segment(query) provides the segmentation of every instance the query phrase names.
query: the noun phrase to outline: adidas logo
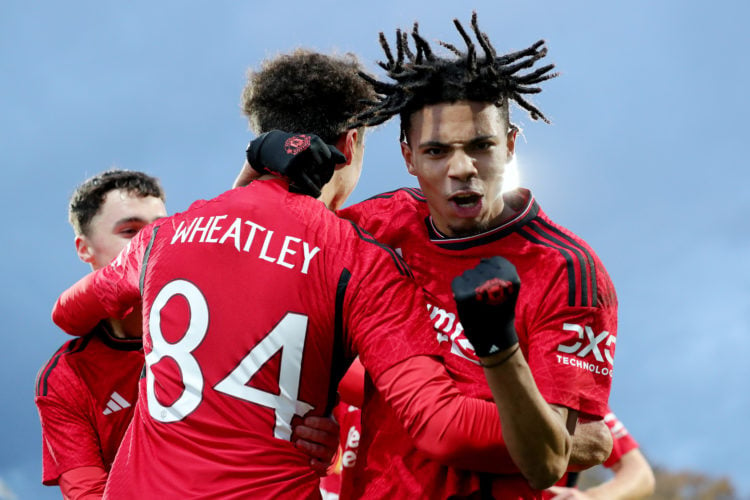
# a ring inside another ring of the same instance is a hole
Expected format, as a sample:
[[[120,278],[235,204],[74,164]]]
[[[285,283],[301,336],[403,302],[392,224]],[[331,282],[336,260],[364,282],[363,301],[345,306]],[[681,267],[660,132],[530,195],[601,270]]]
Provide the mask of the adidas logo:
[[[110,400],[109,400],[103,413],[105,416],[110,414],[132,406],[123,397],[116,392],[111,393]]]

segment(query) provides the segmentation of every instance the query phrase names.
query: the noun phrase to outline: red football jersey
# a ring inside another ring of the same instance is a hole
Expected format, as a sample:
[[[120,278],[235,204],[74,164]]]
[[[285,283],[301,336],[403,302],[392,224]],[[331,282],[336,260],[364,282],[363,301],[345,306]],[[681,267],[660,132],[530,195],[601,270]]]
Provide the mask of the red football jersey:
[[[606,415],[617,329],[617,302],[614,289],[602,264],[588,245],[572,233],[549,220],[528,191],[520,189],[505,195],[505,202],[517,212],[511,220],[485,233],[462,238],[449,238],[440,234],[432,223],[426,201],[420,190],[408,188],[380,195],[341,211],[340,215],[353,220],[401,255],[413,271],[416,279],[425,289],[435,338],[443,349],[446,368],[465,394],[491,400],[491,394],[476,356],[458,321],[450,285],[452,278],[477,265],[481,258],[500,255],[515,264],[521,280],[515,323],[521,348],[541,393],[547,402],[565,406],[595,418]],[[468,495],[493,480],[491,476],[474,474],[437,464],[415,449],[379,395],[368,392],[368,400],[363,411],[363,432],[356,472],[358,496],[418,497],[445,498],[451,495]],[[494,477],[493,491],[497,498],[542,498],[520,475]]]
[[[39,412],[42,430],[43,484],[56,485],[62,473],[79,467],[94,466],[109,470],[132,416],[138,393],[138,382],[144,363],[141,339],[121,339],[113,336],[104,321],[88,335],[74,339],[64,344],[41,369],[37,377],[35,402]]]
[[[345,366],[357,355],[375,379],[397,365],[406,370],[416,362],[400,363],[414,356],[439,352],[428,334],[429,319],[422,295],[401,258],[350,222],[340,219],[313,198],[289,193],[283,180],[257,181],[208,201],[196,202],[187,212],[163,219],[141,231],[111,265],[85,278],[59,300],[52,317],[69,332],[76,332],[97,307],[97,313],[119,318],[139,302],[142,293],[146,366],[134,417],[114,463],[105,493],[111,498],[164,498],[205,496],[215,498],[306,498],[319,496],[319,480],[308,464],[310,459],[289,442],[294,417],[328,414],[334,405],[336,387]],[[494,436],[500,436],[494,405],[483,402],[468,405],[462,415],[483,415],[460,428],[472,430],[462,443],[476,435],[482,444],[492,440],[480,432],[484,426]],[[412,374],[407,390],[393,393],[415,403],[430,373]],[[420,404],[401,404],[401,409],[419,408],[419,426],[434,419]],[[444,401],[442,406],[448,416],[458,413]],[[443,420],[445,431],[451,432],[450,421]],[[423,335],[406,335],[422,328]]]
[[[629,433],[627,429],[619,420],[614,413],[610,412],[605,416],[604,420],[611,432],[613,437],[613,448],[611,453],[604,465],[607,467],[611,467],[623,457],[628,452],[639,447],[638,443],[635,440]]]
[[[323,500],[334,500],[338,498],[346,499],[351,497],[353,489],[353,479],[352,470],[356,463],[361,431],[361,409],[341,401],[334,410],[334,416],[340,427],[339,450],[334,463],[329,469],[328,475],[321,479],[321,491],[323,495]]]

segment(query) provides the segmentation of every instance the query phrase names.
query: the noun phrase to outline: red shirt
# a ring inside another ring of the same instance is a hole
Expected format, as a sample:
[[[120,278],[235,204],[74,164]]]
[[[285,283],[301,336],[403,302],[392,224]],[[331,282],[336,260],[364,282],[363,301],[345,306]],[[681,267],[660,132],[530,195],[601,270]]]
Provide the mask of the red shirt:
[[[321,490],[323,494],[323,499],[350,498],[353,487],[353,478],[352,471],[356,463],[361,432],[361,424],[360,420],[361,412],[360,408],[341,402],[335,407],[334,416],[340,427],[340,435],[339,450],[335,460],[327,476],[321,479]]]
[[[521,281],[515,324],[522,350],[541,393],[548,403],[562,405],[596,418],[606,415],[617,329],[617,301],[613,286],[599,259],[585,242],[547,217],[527,190],[518,190],[506,195],[505,200],[517,213],[511,220],[487,232],[463,238],[448,238],[441,235],[432,224],[425,198],[418,189],[404,189],[380,195],[342,211],[340,215],[353,220],[399,253],[410,266],[418,283],[425,287],[434,336],[444,353],[445,365],[461,390],[468,395],[490,400],[492,396],[475,355],[458,320],[450,286],[452,278],[477,264],[482,257],[501,255],[516,265]],[[363,432],[357,468],[357,494],[362,497],[424,498],[446,498],[452,495],[467,495],[480,489],[480,481],[489,481],[493,478],[440,465],[416,450],[378,394],[368,393],[368,403],[363,411]],[[493,489],[497,498],[541,498],[542,493],[531,489],[521,475],[495,477]]]
[[[120,339],[113,336],[105,322],[89,334],[65,343],[42,368],[37,377],[35,402],[39,412],[42,430],[43,484],[56,486],[62,473],[79,467],[94,466],[109,471],[117,450],[133,415],[133,406],[137,400],[138,379],[144,364],[141,339]]]
[[[629,433],[627,429],[619,420],[614,413],[610,412],[605,416],[604,420],[611,432],[613,437],[613,448],[609,457],[604,464],[607,467],[611,467],[623,457],[628,452],[639,447],[638,443],[635,440]]]
[[[349,221],[340,219],[311,197],[291,194],[282,180],[252,182],[249,186],[229,191],[212,200],[196,202],[186,212],[160,220],[140,232],[112,264],[84,279],[60,298],[52,316],[67,332],[77,332],[96,316],[121,317],[143,300],[146,377],[142,379],[135,414],[112,469],[106,492],[110,498],[163,498],[209,496],[213,498],[306,498],[319,496],[319,480],[308,464],[310,459],[289,442],[293,417],[329,414],[335,401],[336,386],[347,364],[358,354],[365,368],[387,389],[400,383],[393,370],[407,371],[438,351],[428,335],[406,335],[429,324],[423,297],[402,260]],[[444,432],[468,429],[461,439],[485,443],[500,434],[494,406],[483,402],[467,402],[461,413],[475,418],[456,426],[425,411],[419,397],[440,385],[423,384],[435,369],[407,375],[399,390],[389,391],[408,428],[420,429],[438,419]],[[456,408],[443,403],[444,415],[456,415]],[[430,442],[441,439],[430,434]]]

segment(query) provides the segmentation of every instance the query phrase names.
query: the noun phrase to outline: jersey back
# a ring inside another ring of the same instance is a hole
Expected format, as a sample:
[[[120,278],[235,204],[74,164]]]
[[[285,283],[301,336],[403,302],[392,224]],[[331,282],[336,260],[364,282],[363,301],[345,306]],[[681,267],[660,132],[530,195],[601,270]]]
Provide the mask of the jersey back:
[[[381,248],[349,222],[340,219],[311,197],[289,194],[281,181],[261,181],[193,205],[188,211],[169,218],[151,228],[150,234],[133,240],[141,249],[128,249],[115,269],[129,254],[140,259],[138,285],[142,290],[146,368],[134,420],[114,465],[107,489],[110,498],[147,498],[208,495],[215,498],[306,498],[318,496],[318,478],[309,466],[309,458],[290,443],[293,422],[306,415],[326,415],[332,410],[337,382],[356,353],[377,373],[408,357],[420,348],[398,342],[380,324],[420,325],[423,316],[412,319],[414,309],[424,310],[412,282],[402,279],[406,269],[396,255]],[[134,286],[133,272],[122,286]]]

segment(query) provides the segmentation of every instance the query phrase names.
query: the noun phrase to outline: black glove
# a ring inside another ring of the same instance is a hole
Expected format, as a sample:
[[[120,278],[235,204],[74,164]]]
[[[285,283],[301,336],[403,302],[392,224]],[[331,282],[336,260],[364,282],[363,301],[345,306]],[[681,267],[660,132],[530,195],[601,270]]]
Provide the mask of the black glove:
[[[515,307],[520,287],[520,280],[514,265],[504,258],[498,256],[482,259],[476,267],[453,279],[452,284],[453,295],[456,302],[459,319],[464,329],[464,333],[473,346],[477,356],[484,357],[506,349],[516,344],[518,340],[514,325]]]
[[[327,144],[319,137],[313,134],[292,134],[276,130],[272,130],[261,135],[249,143],[246,151],[247,159],[252,168],[261,173],[270,173],[286,178],[290,184],[290,191],[306,194],[316,198],[320,196],[322,187],[331,179],[336,165],[346,162],[346,157],[335,147]]]

